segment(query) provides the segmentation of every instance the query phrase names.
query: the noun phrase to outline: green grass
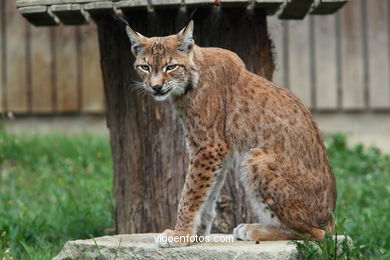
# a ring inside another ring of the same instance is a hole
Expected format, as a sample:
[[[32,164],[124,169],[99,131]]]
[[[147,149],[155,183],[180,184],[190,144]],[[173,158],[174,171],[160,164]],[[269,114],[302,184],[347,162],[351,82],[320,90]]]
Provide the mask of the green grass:
[[[114,227],[112,215],[112,169],[111,156],[108,142],[106,138],[94,136],[80,136],[71,138],[60,135],[40,136],[15,136],[1,132],[0,137],[0,232],[1,236],[0,249],[0,259],[12,256],[17,259],[50,259],[59,252],[65,241],[78,238],[88,238],[105,234],[105,229]]]
[[[293,232],[302,239],[299,241],[294,240],[290,243],[295,245],[299,248],[302,258],[308,260],[326,260],[335,259],[342,260],[355,259],[359,259],[363,257],[368,257],[369,254],[364,255],[364,250],[366,246],[361,244],[353,246],[353,242],[346,231],[344,225],[347,220],[346,217],[339,222],[336,218],[335,224],[335,228],[334,233],[325,233],[325,237],[323,241],[310,241],[304,236],[298,233]],[[344,237],[340,237],[339,235],[344,235]]]
[[[346,144],[346,137],[337,135],[327,139],[328,152],[336,178],[338,196],[336,216],[338,220],[347,219],[344,225],[345,233],[349,234],[352,238],[355,246],[365,247],[362,251],[363,258],[384,259],[390,259],[390,159],[389,155],[383,155],[378,149],[370,148],[368,149],[361,145],[357,145],[349,149]]]
[[[0,258],[29,259],[49,259],[59,252],[66,240],[95,237],[106,234],[106,229],[114,226],[112,215],[113,208],[112,187],[112,169],[109,142],[104,137],[83,135],[69,138],[62,135],[36,136],[25,136],[8,134],[0,131]],[[355,247],[362,248],[359,253],[363,259],[390,259],[390,157],[382,154],[376,149],[367,149],[360,145],[351,148],[347,148],[345,136],[333,136],[326,139],[329,154],[337,180],[338,192],[338,202],[336,216],[338,220],[347,219],[341,232],[349,235],[353,238]]]

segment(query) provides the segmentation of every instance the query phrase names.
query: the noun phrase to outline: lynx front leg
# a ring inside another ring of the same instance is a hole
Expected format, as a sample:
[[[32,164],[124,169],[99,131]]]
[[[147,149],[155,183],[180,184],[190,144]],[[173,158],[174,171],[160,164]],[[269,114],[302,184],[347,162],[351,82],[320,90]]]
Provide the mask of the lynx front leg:
[[[157,243],[161,247],[173,247],[189,245],[191,241],[187,238],[196,234],[198,227],[201,222],[201,214],[207,200],[217,184],[222,167],[222,163],[228,151],[227,146],[223,143],[217,143],[217,144],[201,148],[192,156],[190,165],[181,197],[178,210],[175,230],[165,230],[162,235],[162,239]]]
[[[210,234],[211,228],[216,215],[216,202],[220,193],[222,187],[225,181],[226,175],[226,169],[223,167],[217,174],[217,178],[202,209],[200,217],[200,222],[197,228],[197,232],[196,232],[198,236],[205,236]],[[226,164],[225,162],[222,164]]]

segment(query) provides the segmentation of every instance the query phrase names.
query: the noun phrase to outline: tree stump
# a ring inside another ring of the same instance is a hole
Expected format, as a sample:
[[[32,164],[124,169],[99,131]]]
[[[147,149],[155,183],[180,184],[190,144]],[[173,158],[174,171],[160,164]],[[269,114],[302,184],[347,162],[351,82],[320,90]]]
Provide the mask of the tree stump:
[[[176,212],[187,169],[188,159],[186,153],[182,127],[169,102],[156,102],[150,97],[131,91],[131,85],[138,79],[133,67],[134,58],[131,53],[129,40],[123,26],[106,16],[97,20],[101,60],[107,109],[107,123],[110,131],[114,168],[114,192],[116,200],[116,228],[118,233],[160,232],[167,228],[173,228],[176,220]],[[199,8],[195,14],[194,19],[195,26],[194,33],[195,43],[202,47],[212,46],[228,49],[237,53],[244,61],[248,69],[270,80],[274,70],[272,54],[272,44],[267,31],[266,13],[263,9],[227,8]],[[229,173],[217,206],[218,215],[213,227],[214,232],[231,232],[236,225],[242,222],[253,222],[254,218],[240,183],[236,181],[233,174]],[[133,11],[125,14],[131,27],[145,36],[162,36],[176,33],[186,25],[191,10],[183,11],[166,9],[153,11]]]

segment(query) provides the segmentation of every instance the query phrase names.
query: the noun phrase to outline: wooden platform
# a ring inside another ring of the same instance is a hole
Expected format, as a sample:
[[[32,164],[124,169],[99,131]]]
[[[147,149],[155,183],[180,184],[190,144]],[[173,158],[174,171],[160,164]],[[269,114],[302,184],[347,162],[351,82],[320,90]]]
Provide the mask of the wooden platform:
[[[260,8],[265,9],[268,15],[276,15],[281,19],[302,19],[308,14],[330,14],[335,12],[350,0],[223,0],[219,1],[209,0],[128,0],[105,0],[101,1],[97,0],[17,0],[16,4],[19,11],[29,22],[37,26],[55,26],[61,23],[65,25],[79,25],[89,23],[91,17],[110,14],[117,10],[134,10],[141,9],[151,11],[160,9],[201,8]]]

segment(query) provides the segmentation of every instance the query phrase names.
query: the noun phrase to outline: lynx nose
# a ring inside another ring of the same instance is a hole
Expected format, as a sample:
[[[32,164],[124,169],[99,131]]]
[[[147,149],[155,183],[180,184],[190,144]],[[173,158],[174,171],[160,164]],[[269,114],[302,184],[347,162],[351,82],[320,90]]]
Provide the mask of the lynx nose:
[[[156,85],[152,86],[153,90],[155,90],[157,92],[161,92],[163,86],[161,85]]]

